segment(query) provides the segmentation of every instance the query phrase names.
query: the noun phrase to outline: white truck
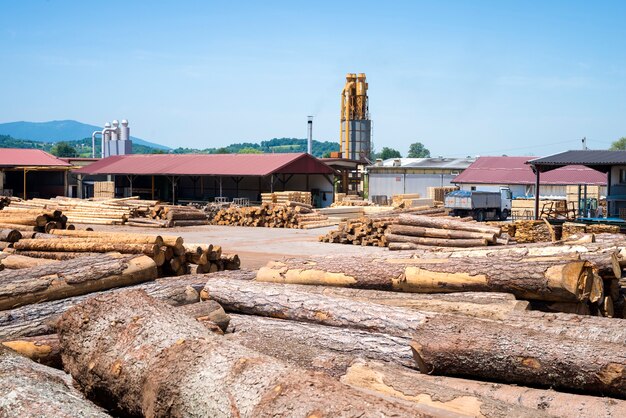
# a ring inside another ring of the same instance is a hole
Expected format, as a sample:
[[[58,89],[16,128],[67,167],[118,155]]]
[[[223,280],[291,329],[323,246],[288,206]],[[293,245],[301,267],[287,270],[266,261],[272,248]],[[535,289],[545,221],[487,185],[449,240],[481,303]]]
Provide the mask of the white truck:
[[[464,217],[471,216],[476,220],[481,222],[487,220],[505,220],[511,215],[512,195],[509,188],[501,188],[499,192],[475,191],[465,191],[459,190],[448,193],[445,197],[444,206],[451,210],[449,215]]]

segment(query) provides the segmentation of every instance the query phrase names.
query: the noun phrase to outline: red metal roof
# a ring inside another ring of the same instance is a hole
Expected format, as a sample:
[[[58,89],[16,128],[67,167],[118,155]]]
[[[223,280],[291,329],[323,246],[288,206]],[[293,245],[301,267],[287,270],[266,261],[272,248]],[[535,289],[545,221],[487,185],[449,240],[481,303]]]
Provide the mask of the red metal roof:
[[[502,185],[513,184],[529,185],[535,183],[535,175],[530,166],[526,162],[537,157],[480,157],[452,181],[453,183],[466,184],[498,184]],[[540,182],[544,185],[575,185],[579,184],[596,185],[607,185],[607,175],[598,171],[579,165],[571,165],[540,174]]]
[[[0,148],[0,167],[44,166],[70,166],[70,164],[44,151],[36,149]]]
[[[284,153],[286,154],[139,154],[120,156],[111,156],[74,171],[79,174],[124,174],[147,175],[212,175],[235,176],[264,176],[277,173],[292,174],[334,174],[334,170],[316,158],[308,154]]]

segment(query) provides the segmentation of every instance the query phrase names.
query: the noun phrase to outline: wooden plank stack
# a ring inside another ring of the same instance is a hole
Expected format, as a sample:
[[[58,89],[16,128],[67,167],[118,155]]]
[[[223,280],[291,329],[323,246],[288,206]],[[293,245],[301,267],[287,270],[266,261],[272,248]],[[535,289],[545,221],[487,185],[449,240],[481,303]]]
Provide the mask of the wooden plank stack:
[[[427,191],[428,193],[428,197],[434,201],[443,203],[444,201],[445,195],[451,192],[459,189],[459,187],[453,186],[445,186],[443,187],[428,187]]]
[[[334,225],[335,223],[329,221],[327,216],[321,214],[313,209],[312,206],[304,203],[290,201],[283,204],[276,204],[264,203],[259,206],[243,207],[232,206],[221,210],[213,217],[213,225],[223,225],[256,227],[283,228],[308,229]]]
[[[262,203],[273,204],[286,204],[290,202],[295,202],[302,203],[306,205],[312,205],[312,197],[310,192],[294,191],[282,191],[284,192],[261,193]]]
[[[550,228],[546,222],[542,220],[519,220],[515,222],[515,233],[514,238],[516,242],[521,243],[548,242],[554,241],[550,229]],[[555,238],[560,240],[560,234]]]
[[[115,183],[112,181],[102,181],[100,182],[94,182],[94,198],[115,198]]]

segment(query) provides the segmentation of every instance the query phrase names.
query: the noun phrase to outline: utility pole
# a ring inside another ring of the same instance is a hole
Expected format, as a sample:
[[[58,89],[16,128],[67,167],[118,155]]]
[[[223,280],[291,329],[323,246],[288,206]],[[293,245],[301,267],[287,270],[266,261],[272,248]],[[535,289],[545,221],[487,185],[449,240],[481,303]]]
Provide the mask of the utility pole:
[[[583,137],[582,140],[582,149],[584,150],[588,150],[586,142],[586,137]]]

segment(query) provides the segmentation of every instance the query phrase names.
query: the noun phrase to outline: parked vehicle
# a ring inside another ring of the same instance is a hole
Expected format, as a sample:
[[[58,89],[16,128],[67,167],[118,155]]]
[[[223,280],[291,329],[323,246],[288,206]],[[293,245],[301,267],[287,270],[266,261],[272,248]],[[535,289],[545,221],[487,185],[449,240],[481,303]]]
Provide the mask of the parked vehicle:
[[[459,190],[448,193],[445,197],[444,206],[451,210],[450,215],[464,217],[471,216],[476,220],[481,222],[487,220],[505,220],[511,215],[512,195],[509,188],[501,188],[499,192],[477,191],[465,191]]]

